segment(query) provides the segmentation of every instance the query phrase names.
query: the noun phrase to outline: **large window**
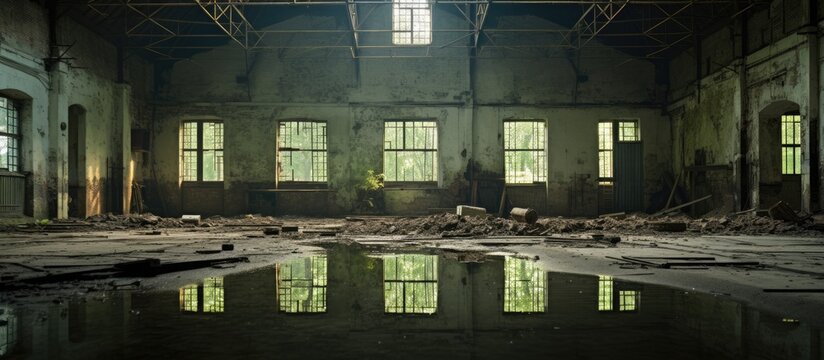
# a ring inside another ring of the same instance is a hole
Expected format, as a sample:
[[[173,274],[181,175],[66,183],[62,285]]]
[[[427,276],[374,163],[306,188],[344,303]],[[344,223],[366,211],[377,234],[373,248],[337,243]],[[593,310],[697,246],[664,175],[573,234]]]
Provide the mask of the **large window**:
[[[432,41],[432,19],[431,6],[428,0],[393,0],[393,35],[392,42],[396,45],[429,45]]]
[[[781,118],[781,139],[782,161],[782,174],[793,175],[801,174],[801,120],[800,115],[783,115]]]
[[[504,313],[542,313],[546,311],[546,273],[540,268],[536,262],[511,256],[506,256],[504,263]]]
[[[437,125],[436,121],[386,121],[384,136],[385,141],[384,152],[384,170],[385,180],[389,182],[437,182],[438,160],[437,148],[438,142]]]
[[[220,313],[224,312],[224,281],[223,277],[208,277],[203,280],[202,285],[194,284],[184,286],[179,289],[179,304],[181,312],[190,313],[195,313],[199,312],[208,313]]]
[[[630,121],[601,121],[598,125],[598,145],[599,167],[599,184],[604,185],[612,185],[614,180],[614,167],[613,146],[615,142],[629,142],[640,141],[640,136],[637,121],[632,120]]]
[[[327,182],[327,131],[326,122],[316,121],[282,121],[279,123],[278,138],[278,180],[286,182]]]
[[[321,313],[326,312],[327,266],[327,259],[325,255],[301,258],[277,266],[277,272],[278,298],[280,311],[288,313]]]
[[[182,124],[181,154],[182,160],[182,181],[223,181],[223,123],[210,121],[187,121]]]
[[[4,97],[0,97],[0,170],[19,171],[19,146],[20,138],[19,115],[18,107],[14,101]]]
[[[403,254],[384,257],[384,279],[385,313],[404,313],[433,314],[437,311],[438,289],[438,257],[434,255]]]
[[[512,184],[526,184],[546,181],[547,171],[546,166],[547,162],[545,148],[546,125],[545,121],[521,120],[506,120],[504,124],[504,140],[505,174],[506,182]]]

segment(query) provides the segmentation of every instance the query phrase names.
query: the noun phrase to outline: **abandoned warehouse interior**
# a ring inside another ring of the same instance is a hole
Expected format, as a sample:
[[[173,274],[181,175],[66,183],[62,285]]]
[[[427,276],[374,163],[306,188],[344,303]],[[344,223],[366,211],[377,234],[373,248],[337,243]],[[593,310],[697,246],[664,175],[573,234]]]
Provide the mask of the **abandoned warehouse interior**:
[[[809,0],[3,0],[0,11],[0,358],[320,358],[601,358],[824,359],[824,212],[824,150],[821,100],[823,3]]]

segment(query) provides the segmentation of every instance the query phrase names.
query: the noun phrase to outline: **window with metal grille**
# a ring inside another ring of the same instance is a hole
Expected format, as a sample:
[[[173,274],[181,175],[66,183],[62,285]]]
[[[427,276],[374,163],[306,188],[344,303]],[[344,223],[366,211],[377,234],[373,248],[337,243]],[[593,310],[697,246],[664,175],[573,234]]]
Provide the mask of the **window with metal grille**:
[[[9,306],[0,306],[0,357],[10,353],[12,349],[17,342],[17,316]]]
[[[202,284],[192,284],[179,288],[179,303],[181,312],[189,312],[194,313],[198,312],[211,313],[219,313],[224,312],[224,277],[208,277],[204,279]]]
[[[428,0],[393,0],[393,34],[392,42],[396,45],[429,45],[432,41],[432,19],[431,6]]]
[[[546,122],[542,120],[505,120],[504,125],[504,150],[505,174],[506,182],[511,184],[545,182],[547,176],[545,144],[546,132]]]
[[[223,181],[223,123],[212,121],[188,121],[182,123],[181,150],[181,170],[182,180],[190,182],[201,181]]]
[[[383,258],[384,275],[385,313],[432,314],[437,312],[438,296],[438,259],[436,255],[403,254],[387,256]]]
[[[783,115],[781,118],[781,138],[782,174],[789,175],[794,175],[801,174],[801,119],[800,115]]]
[[[278,180],[285,182],[327,182],[327,122],[319,121],[300,120],[302,121],[279,121],[278,140]]]
[[[224,311],[224,286],[223,277],[209,277],[204,279],[203,288],[203,312],[211,313]]]
[[[433,121],[386,121],[384,133],[385,144],[384,149],[384,173],[386,182],[437,182],[438,166],[438,155],[437,151],[438,141],[437,123]]]
[[[637,311],[639,307],[640,299],[640,292],[635,290],[620,290],[618,296],[619,294],[619,311]]]
[[[613,292],[614,282],[612,276],[599,276],[598,289],[598,311],[613,311]]]
[[[615,142],[631,142],[640,141],[640,133],[637,121],[610,120],[599,122],[598,127],[599,184],[602,185],[612,185],[614,180],[614,169],[613,146]]]
[[[20,141],[19,112],[19,106],[11,99],[0,96],[0,169],[15,172],[19,171],[19,158],[20,154],[19,145]]]
[[[297,259],[277,266],[278,301],[280,311],[288,313],[321,313],[326,312],[327,280],[327,258],[325,254]]]
[[[504,313],[542,313],[546,311],[546,273],[540,268],[536,262],[510,256],[506,256],[504,263]]]
[[[179,289],[179,296],[180,310],[183,312],[198,312],[199,305],[198,296],[198,288],[199,288],[197,284],[190,284],[192,285],[187,285]]]

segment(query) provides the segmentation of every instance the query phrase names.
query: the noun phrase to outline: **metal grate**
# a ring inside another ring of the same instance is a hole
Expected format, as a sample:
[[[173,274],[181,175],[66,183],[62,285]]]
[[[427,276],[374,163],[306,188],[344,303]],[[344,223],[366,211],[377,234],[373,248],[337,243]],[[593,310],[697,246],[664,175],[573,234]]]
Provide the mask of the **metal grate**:
[[[434,255],[404,254],[384,257],[384,285],[385,313],[432,314],[437,313],[438,297],[438,257]]]
[[[431,7],[428,0],[393,0],[393,36],[392,40],[394,45],[429,45],[432,41],[432,18]]]
[[[504,313],[542,313],[546,311],[546,273],[540,268],[536,262],[510,256],[506,256],[504,263]]]
[[[284,121],[279,123],[278,142],[278,181],[315,182],[327,182],[327,122],[302,120],[304,121]]]
[[[504,138],[505,172],[506,182],[511,184],[524,183],[546,182],[547,170],[546,166],[547,162],[545,148],[546,140],[546,123],[542,120],[506,120],[504,124]]]
[[[386,121],[384,129],[384,170],[385,180],[391,182],[436,182],[438,171],[438,156],[437,152],[438,140],[437,123],[433,121]]]
[[[327,258],[324,254],[298,259],[287,263],[278,265],[277,269],[278,285],[278,299],[280,311],[288,313],[321,313],[326,312],[327,300]]]

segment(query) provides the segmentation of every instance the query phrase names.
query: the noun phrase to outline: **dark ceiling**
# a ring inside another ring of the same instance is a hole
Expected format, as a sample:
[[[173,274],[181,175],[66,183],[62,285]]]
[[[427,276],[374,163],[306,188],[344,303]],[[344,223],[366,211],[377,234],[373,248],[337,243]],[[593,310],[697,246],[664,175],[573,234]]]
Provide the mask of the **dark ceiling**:
[[[348,42],[343,45],[353,47],[352,56],[358,56],[356,37],[352,35],[351,15],[357,19],[359,9],[368,4],[391,3],[391,0],[327,0],[311,1],[215,0],[86,0],[55,0],[61,13],[68,14],[127,49],[157,61],[186,59],[198,52],[233,42],[249,50],[264,50],[258,46],[259,30],[301,15],[335,18],[335,28],[325,29],[330,32],[349,33]],[[522,15],[536,16],[562,26],[562,31],[555,30],[564,40],[552,47],[572,50],[581,49],[599,42],[615,48],[636,58],[655,59],[669,58],[691,45],[696,35],[700,36],[710,29],[729,23],[740,13],[767,5],[761,0],[639,0],[635,1],[601,0],[530,0],[522,1],[436,0],[434,6],[466,19],[466,29],[475,30],[480,25],[478,40],[469,46],[480,48],[490,45],[491,37],[487,34],[501,29],[500,18]],[[485,8],[489,8],[485,17],[475,15]],[[304,32],[295,32],[296,36],[311,33],[311,28]]]

